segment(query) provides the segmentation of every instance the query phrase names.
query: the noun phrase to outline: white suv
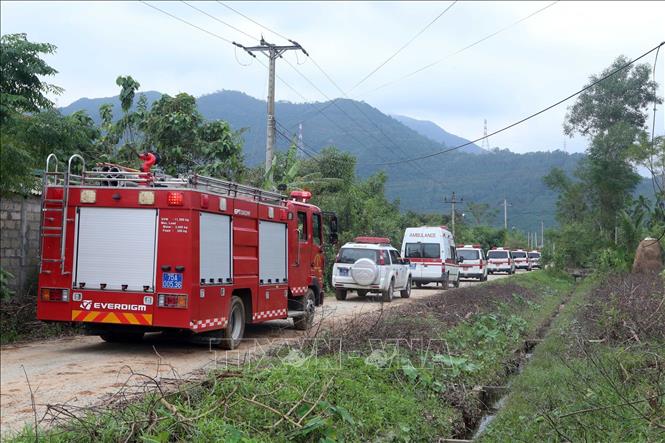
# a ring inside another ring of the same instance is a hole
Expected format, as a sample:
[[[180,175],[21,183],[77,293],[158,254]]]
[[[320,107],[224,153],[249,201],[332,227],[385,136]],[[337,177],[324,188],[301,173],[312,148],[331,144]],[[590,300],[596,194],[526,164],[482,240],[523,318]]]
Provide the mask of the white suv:
[[[386,238],[374,237],[358,237],[352,242],[347,243],[340,249],[333,267],[332,282],[337,300],[345,300],[349,290],[355,290],[360,297],[364,297],[369,293],[380,293],[384,302],[391,302],[395,290],[399,290],[402,298],[409,298],[411,291],[411,273],[408,260],[401,258],[399,252],[390,245],[390,240]]]

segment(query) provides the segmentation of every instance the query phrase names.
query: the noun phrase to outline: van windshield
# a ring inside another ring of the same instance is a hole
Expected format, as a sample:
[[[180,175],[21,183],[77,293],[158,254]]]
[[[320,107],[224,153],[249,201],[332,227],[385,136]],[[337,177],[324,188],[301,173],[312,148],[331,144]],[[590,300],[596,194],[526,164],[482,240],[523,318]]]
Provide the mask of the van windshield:
[[[488,259],[503,259],[508,258],[508,251],[507,251],[490,250],[487,255]]]
[[[540,253],[530,253],[528,254],[529,258],[540,258]]]
[[[377,250],[358,248],[342,248],[340,251],[338,260],[336,261],[339,263],[353,264],[358,260],[362,258],[366,258],[378,263],[378,257]]]
[[[465,260],[478,260],[479,258],[479,252],[478,250],[464,249],[457,249],[457,255]]]
[[[511,251],[511,256],[514,258],[526,258],[527,256],[528,255],[524,252],[515,251]]]
[[[406,243],[404,256],[407,258],[432,258],[430,259],[440,258],[440,244],[436,243]]]

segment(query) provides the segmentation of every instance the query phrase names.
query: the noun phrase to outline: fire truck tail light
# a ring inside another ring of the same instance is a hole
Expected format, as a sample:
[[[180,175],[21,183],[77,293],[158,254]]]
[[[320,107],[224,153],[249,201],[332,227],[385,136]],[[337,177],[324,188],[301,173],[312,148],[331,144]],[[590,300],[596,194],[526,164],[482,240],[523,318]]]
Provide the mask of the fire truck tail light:
[[[91,204],[96,202],[96,191],[94,190],[82,190],[80,195],[80,199],[81,203],[86,203]]]
[[[167,197],[167,201],[169,206],[183,206],[184,202],[184,194],[181,192],[169,192]]]
[[[41,299],[44,301],[67,302],[69,301],[69,289],[51,288],[41,288]]]
[[[182,309],[187,308],[187,295],[183,294],[158,294],[158,307],[175,308],[180,308]]]
[[[138,198],[139,204],[144,205],[153,205],[154,203],[155,198],[154,193],[153,191],[140,191],[139,194]]]

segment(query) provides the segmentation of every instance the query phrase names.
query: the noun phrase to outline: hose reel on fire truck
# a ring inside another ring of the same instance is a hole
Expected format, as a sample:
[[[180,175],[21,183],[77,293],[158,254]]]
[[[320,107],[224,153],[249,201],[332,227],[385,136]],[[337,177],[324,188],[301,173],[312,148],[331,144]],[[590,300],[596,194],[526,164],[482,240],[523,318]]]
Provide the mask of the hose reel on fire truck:
[[[374,282],[377,275],[378,271],[377,265],[372,260],[365,258],[361,258],[355,262],[352,266],[350,270],[351,275],[353,279],[357,284],[366,286]]]

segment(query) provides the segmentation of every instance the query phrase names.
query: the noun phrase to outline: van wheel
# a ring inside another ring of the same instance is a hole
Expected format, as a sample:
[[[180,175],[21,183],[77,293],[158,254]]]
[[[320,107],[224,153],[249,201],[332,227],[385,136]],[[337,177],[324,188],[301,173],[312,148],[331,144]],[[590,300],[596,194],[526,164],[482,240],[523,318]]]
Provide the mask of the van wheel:
[[[418,289],[422,288],[422,286],[423,286],[421,282],[416,282],[415,284]]]
[[[365,298],[367,295],[368,291],[366,290],[357,290],[357,293],[360,298]]]
[[[226,350],[232,350],[237,348],[241,342],[244,336],[245,322],[245,309],[242,300],[237,296],[233,296],[231,300],[227,324],[223,331],[223,337],[219,343],[219,347]]]
[[[314,320],[315,312],[315,298],[314,293],[312,289],[308,289],[307,293],[302,297],[301,303],[300,310],[304,311],[304,315],[294,319],[294,325],[295,329],[300,330],[308,330],[312,325]]]
[[[411,279],[409,276],[406,286],[403,290],[400,291],[400,296],[403,298],[409,298],[411,294]]]
[[[460,287],[460,278],[458,274],[458,278],[455,281],[453,285],[455,289]]]
[[[391,302],[393,297],[394,289],[394,280],[391,280],[390,284],[387,291],[382,291],[382,301],[385,302]]]
[[[336,299],[341,301],[346,300],[347,292],[345,289],[335,289],[335,295]]]
[[[448,290],[449,286],[449,276],[447,273],[443,281],[441,282],[442,286],[442,290]]]

